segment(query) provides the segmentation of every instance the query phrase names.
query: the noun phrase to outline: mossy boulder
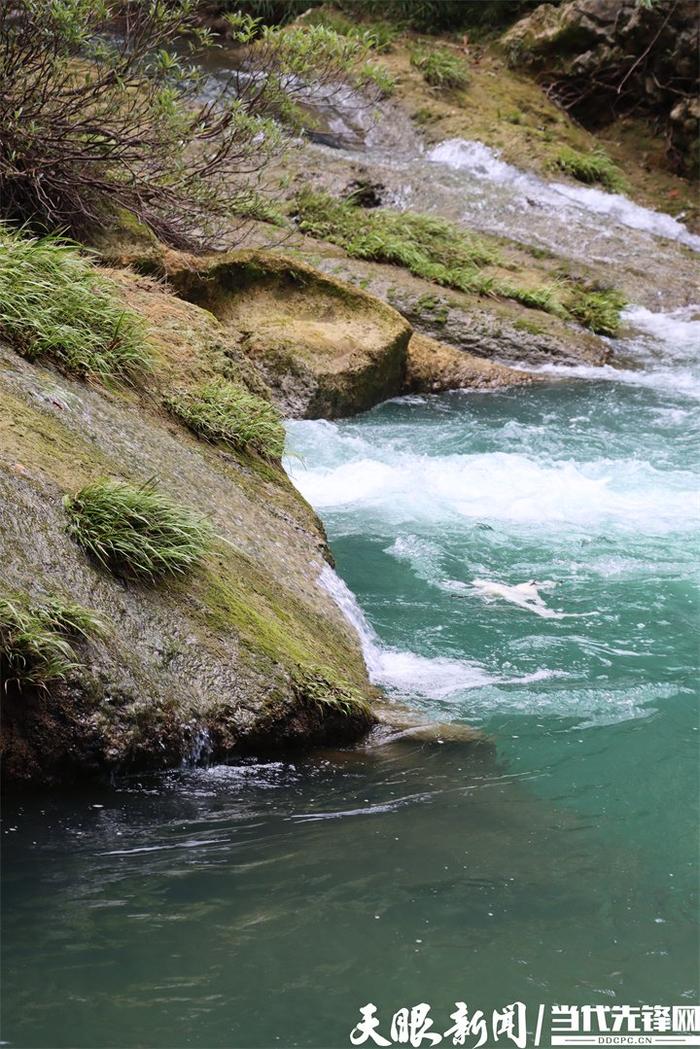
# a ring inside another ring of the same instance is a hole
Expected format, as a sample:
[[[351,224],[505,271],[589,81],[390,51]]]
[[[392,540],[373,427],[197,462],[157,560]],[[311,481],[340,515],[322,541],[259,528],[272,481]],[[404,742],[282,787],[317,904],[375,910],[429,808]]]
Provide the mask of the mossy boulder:
[[[277,403],[288,417],[333,418],[360,412],[399,392],[403,384],[410,327],[395,310],[355,287],[327,275],[294,258],[263,251],[245,250],[207,261],[196,267],[172,268],[167,276],[178,294],[214,314],[227,332],[234,333],[243,352],[252,360],[265,379]]]
[[[24,594],[31,601],[61,595],[89,609],[106,625],[102,636],[75,641],[78,664],[66,676],[43,687],[10,685],[4,698],[2,756],[6,776],[14,779],[55,781],[117,770],[166,767],[195,759],[199,752],[218,759],[251,748],[348,742],[361,737],[376,720],[369,706],[375,694],[368,680],[358,638],[318,579],[330,556],[321,523],[278,464],[200,440],[163,408],[163,394],[234,368],[265,392],[267,387],[221,323],[204,309],[170,295],[157,283],[128,273],[112,275],[128,306],[143,314],[152,344],[154,367],[140,388],[93,385],[24,359],[0,344],[0,497],[5,509],[0,524],[0,592]],[[155,582],[114,576],[69,538],[63,497],[102,477],[141,484],[154,477],[169,500],[206,516],[212,527],[213,541],[201,564],[181,575]]]

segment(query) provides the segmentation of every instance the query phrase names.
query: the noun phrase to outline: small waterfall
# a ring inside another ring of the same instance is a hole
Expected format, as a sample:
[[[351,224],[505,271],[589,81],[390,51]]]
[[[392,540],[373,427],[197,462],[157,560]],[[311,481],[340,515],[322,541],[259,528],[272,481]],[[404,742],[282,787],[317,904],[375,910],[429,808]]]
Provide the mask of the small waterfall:
[[[199,726],[194,732],[189,750],[183,757],[181,764],[181,768],[195,768],[199,766],[207,764],[212,752],[212,742],[210,734],[207,728]]]
[[[329,594],[358,634],[365,662],[372,680],[381,672],[381,652],[377,636],[364,615],[354,595],[345,583],[329,565],[325,564],[322,569],[318,581]]]
[[[325,564],[319,576],[319,582],[330,595],[358,635],[370,680],[403,697],[410,695],[434,699],[442,699],[467,689],[483,687],[499,680],[475,663],[441,657],[433,658],[410,652],[382,646],[376,634],[366,619],[354,595],[331,567]]]
[[[593,187],[572,185],[560,182],[546,182],[531,173],[525,172],[501,160],[499,151],[480,142],[461,139],[449,139],[435,146],[427,155],[428,160],[471,175],[492,185],[506,185],[531,203],[558,208],[565,208],[570,205],[603,216],[614,223],[682,243],[696,250],[700,250],[700,237],[690,232],[681,222],[669,215],[638,205],[622,194],[612,193]]]

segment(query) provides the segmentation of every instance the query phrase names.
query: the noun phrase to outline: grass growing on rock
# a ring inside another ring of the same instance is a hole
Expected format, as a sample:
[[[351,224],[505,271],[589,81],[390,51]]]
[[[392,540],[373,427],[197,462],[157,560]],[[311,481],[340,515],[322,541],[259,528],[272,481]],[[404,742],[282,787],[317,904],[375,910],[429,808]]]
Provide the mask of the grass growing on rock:
[[[467,87],[469,81],[467,68],[465,62],[451,51],[443,48],[424,49],[419,47],[411,53],[411,64],[420,71],[425,81],[431,86],[441,89],[463,89]]]
[[[295,689],[300,696],[322,713],[333,712],[346,716],[357,714],[369,717],[371,713],[371,708],[369,703],[358,690],[345,681],[340,681],[331,668],[320,666],[307,666],[299,666],[294,674]]]
[[[621,293],[614,289],[588,291],[578,286],[572,292],[566,302],[566,308],[569,314],[580,323],[597,334],[608,336],[614,336],[619,332],[621,311],[627,304],[627,300]]]
[[[386,53],[391,51],[401,29],[396,25],[386,21],[375,21],[359,24],[338,11],[324,7],[308,10],[304,15],[304,23],[308,25],[320,25],[340,35],[362,40],[372,50],[378,53]]]
[[[365,209],[354,203],[352,198],[341,200],[324,193],[305,189],[298,195],[296,203],[300,230],[308,234],[341,246],[350,256],[401,265],[417,276],[464,292],[510,298],[528,307],[563,316],[565,311],[556,297],[557,286],[553,284],[540,287],[526,288],[485,273],[484,267],[498,265],[500,261],[498,250],[483,238],[473,236],[446,220],[428,215],[377,208]]]
[[[409,212],[401,212],[384,209],[364,209],[349,199],[341,200],[324,193],[306,189],[297,196],[296,203],[300,230],[312,236],[342,246],[350,256],[402,265],[417,276],[463,290],[472,290],[482,281],[478,268],[498,262],[498,252],[483,239],[472,236],[441,218]]]
[[[556,156],[556,163],[559,168],[579,181],[586,184],[599,184],[608,190],[615,192],[621,192],[625,190],[626,184],[621,172],[603,150],[597,149],[588,153],[583,153],[568,147],[563,147]]]
[[[167,400],[166,404],[171,413],[199,436],[211,442],[219,442],[237,450],[251,451],[270,461],[279,461],[284,453],[285,433],[279,413],[273,405],[252,393],[239,384],[223,379],[215,379],[192,390],[177,394]]]
[[[75,495],[64,497],[64,506],[69,519],[68,532],[73,539],[104,566],[117,575],[138,576],[153,580],[169,574],[181,574],[199,563],[208,549],[212,538],[211,528],[204,518],[175,503],[159,492],[153,480],[139,486],[103,479],[86,486]]]
[[[130,380],[148,367],[149,360],[144,328],[140,318],[123,306],[109,282],[100,275],[77,247],[54,237],[34,238],[0,223],[0,332],[19,353],[31,360],[48,356],[66,371],[88,378]]]
[[[71,671],[81,666],[70,641],[80,637],[99,636],[103,633],[102,623],[94,613],[75,603],[54,598],[36,604],[17,595],[2,595],[0,599],[0,679],[5,689],[12,682],[21,687],[45,687],[52,681],[64,679]]]

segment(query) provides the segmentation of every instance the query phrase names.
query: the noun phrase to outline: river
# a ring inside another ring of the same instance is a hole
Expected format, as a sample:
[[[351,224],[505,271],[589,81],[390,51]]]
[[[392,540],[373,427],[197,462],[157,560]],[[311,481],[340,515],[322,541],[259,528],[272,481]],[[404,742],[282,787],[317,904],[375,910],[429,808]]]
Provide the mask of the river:
[[[484,741],[402,745],[193,768],[69,792],[6,799],[4,924],[6,1045],[27,1047],[333,1047],[346,1045],[362,1004],[375,1002],[383,1025],[399,1007],[430,1002],[438,1029],[446,1028],[456,1000],[486,1011],[519,1000],[535,1011],[538,1004],[690,1004],[697,998],[697,837],[699,781],[697,703],[698,426],[700,323],[692,307],[662,303],[652,311],[647,303],[628,308],[614,368],[547,367],[543,384],[523,390],[400,398],[350,421],[290,423],[288,470],[326,523],[339,571],[323,580],[359,630],[373,679],[430,719],[478,727]],[[553,246],[575,207],[578,222],[600,237],[601,214],[616,238],[637,213],[551,202],[538,206],[536,226]],[[459,177],[465,202],[478,200],[489,174],[457,161],[467,147],[451,145],[440,174],[453,202]],[[662,241],[650,212],[632,230],[665,266],[682,231]],[[533,605],[513,586],[537,580],[541,602]]]

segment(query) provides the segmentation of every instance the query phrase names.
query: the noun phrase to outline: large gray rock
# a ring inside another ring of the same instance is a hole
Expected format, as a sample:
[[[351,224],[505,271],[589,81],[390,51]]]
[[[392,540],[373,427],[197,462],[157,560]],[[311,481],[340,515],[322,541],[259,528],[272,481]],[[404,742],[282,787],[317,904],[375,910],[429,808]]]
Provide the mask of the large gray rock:
[[[698,86],[698,49],[700,45],[700,7],[695,0],[663,0],[647,5],[634,0],[572,0],[561,5],[543,4],[513,26],[501,40],[512,65],[534,70],[556,98],[575,116],[589,126],[600,126],[627,112],[636,111],[660,115],[668,122],[671,157],[678,168],[690,174],[697,164],[698,115],[695,103]]]

